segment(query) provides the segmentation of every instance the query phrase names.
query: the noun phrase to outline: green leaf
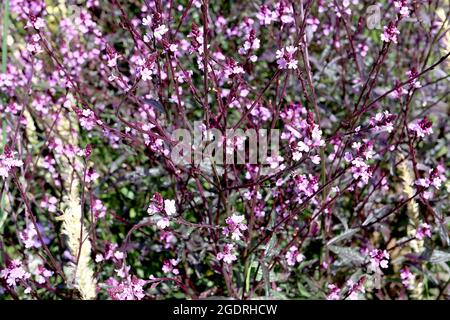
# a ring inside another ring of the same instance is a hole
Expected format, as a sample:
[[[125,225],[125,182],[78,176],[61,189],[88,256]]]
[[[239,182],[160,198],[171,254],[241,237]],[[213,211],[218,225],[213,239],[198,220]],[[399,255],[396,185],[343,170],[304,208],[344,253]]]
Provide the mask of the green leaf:
[[[327,246],[329,246],[334,243],[347,239],[354,235],[356,232],[357,234],[358,229],[348,229],[341,234],[335,237],[328,241]]]

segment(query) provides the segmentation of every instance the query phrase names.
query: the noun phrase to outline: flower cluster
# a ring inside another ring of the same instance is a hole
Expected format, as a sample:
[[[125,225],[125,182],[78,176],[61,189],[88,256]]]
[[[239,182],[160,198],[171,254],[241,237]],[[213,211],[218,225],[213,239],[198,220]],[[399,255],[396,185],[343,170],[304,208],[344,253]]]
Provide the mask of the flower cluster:
[[[175,259],[167,259],[169,260],[165,260],[162,269],[162,271],[167,274],[179,275],[179,270],[176,268],[174,268],[178,265],[179,261]]]
[[[176,214],[176,207],[175,200],[165,199],[158,193],[154,193],[151,203],[146,211],[151,215],[156,214],[165,214],[165,216],[157,215],[157,225],[160,229],[164,229],[169,226],[170,221],[170,217]]]
[[[297,263],[298,263],[302,262],[305,258],[303,254],[300,253],[298,247],[294,245],[292,246],[291,246],[286,254],[286,259],[287,263],[289,266],[293,266]]]
[[[107,286],[107,292],[112,300],[141,300],[145,295],[144,291],[143,286],[147,284],[147,281],[138,278],[134,276],[128,276],[128,278],[121,281],[119,281],[113,278],[109,278],[105,283]]]
[[[225,244],[223,247],[223,251],[218,253],[217,253],[216,257],[219,261],[222,260],[226,263],[229,264],[233,263],[232,262],[237,260],[237,257],[235,253],[234,252],[234,245],[232,244]]]
[[[407,266],[404,266],[400,271],[400,275],[402,283],[407,289],[412,289],[412,284],[415,278],[414,274],[413,274]]]
[[[245,220],[245,216],[241,215],[233,214],[232,216],[227,218],[226,221],[227,226],[223,230],[223,234],[227,237],[230,233],[233,240],[240,240],[243,236],[242,232],[240,231],[244,231],[247,230],[247,225],[243,223]]]
[[[298,61],[295,57],[295,53],[297,52],[298,48],[293,46],[288,46],[286,47],[276,51],[276,55],[278,67],[280,69],[292,69],[294,70],[298,68]]]
[[[428,118],[426,115],[424,118],[416,122],[414,122],[408,125],[409,130],[410,130],[415,133],[415,135],[419,138],[424,138],[424,137],[432,134],[433,132],[432,126],[433,124]]]
[[[381,268],[385,269],[388,268],[389,259],[390,257],[389,253],[386,250],[374,249],[369,252],[370,259],[369,270],[375,271],[376,272],[380,272]]]
[[[9,264],[7,268],[1,270],[0,273],[0,277],[6,280],[7,285],[11,287],[15,287],[19,282],[25,281],[31,277],[31,274],[24,269],[21,261],[17,259],[16,260],[12,260]]]
[[[382,34],[381,35],[381,40],[384,42],[388,42],[386,43],[392,42],[396,44],[398,39],[397,36],[400,32],[397,28],[395,24],[392,21],[388,26],[384,26],[383,28],[384,30]]]
[[[426,223],[421,223],[423,224],[419,225],[416,231],[415,237],[419,240],[422,240],[427,237],[430,238],[431,238],[432,234],[431,227],[430,225]]]
[[[4,154],[0,154],[0,174],[4,179],[9,177],[9,174],[11,170],[15,167],[20,167],[23,165],[23,161],[15,158],[16,152],[5,150]]]

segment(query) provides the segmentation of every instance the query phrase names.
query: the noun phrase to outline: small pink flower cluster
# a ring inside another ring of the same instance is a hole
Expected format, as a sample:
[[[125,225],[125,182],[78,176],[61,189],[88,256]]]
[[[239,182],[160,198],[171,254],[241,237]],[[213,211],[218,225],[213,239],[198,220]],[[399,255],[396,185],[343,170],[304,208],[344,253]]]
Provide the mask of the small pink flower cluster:
[[[386,43],[392,42],[396,44],[397,42],[397,35],[400,34],[400,33],[396,26],[393,22],[390,22],[388,26],[384,26],[384,31],[381,35],[381,40],[384,42],[388,42]]]
[[[289,141],[292,153],[292,157],[294,161],[298,161],[302,158],[304,153],[310,154],[314,150],[325,145],[325,141],[322,137],[322,130],[320,130],[319,125],[315,123],[311,112],[306,112],[305,108],[297,104],[291,104],[280,115],[285,123],[285,131],[281,134],[281,139]],[[320,164],[320,157],[317,155],[311,155],[311,161],[315,164]],[[306,114],[306,120],[304,117]]]
[[[232,216],[227,218],[226,220],[227,228],[226,226],[223,230],[223,235],[228,236],[231,232],[231,238],[234,240],[240,240],[243,236],[242,232],[240,231],[244,231],[247,230],[247,225],[243,223],[245,221],[245,217],[246,216],[242,215],[233,214]]]
[[[359,294],[364,294],[365,292],[364,284],[365,280],[365,277],[361,277],[356,283],[351,279],[348,280],[346,284],[347,284],[348,288],[348,293],[347,291],[348,299],[351,300],[357,300]]]
[[[432,126],[433,124],[428,118],[426,115],[424,118],[416,122],[412,123],[408,125],[409,130],[413,131],[418,138],[424,138],[424,137],[432,134],[433,132]]]
[[[113,278],[109,278],[105,283],[108,287],[107,288],[107,292],[109,296],[112,300],[141,300],[145,295],[143,287],[145,285],[149,282],[148,281],[140,279],[133,275],[134,276],[128,276],[128,278],[121,281],[120,282]]]
[[[170,220],[168,219],[176,213],[176,209],[175,200],[164,199],[159,193],[155,193],[149,206],[147,212],[152,215],[155,214],[160,214],[164,213],[166,215],[164,216],[157,215],[157,225],[160,229],[164,229],[169,226]]]
[[[388,266],[390,256],[387,250],[374,249],[369,252],[370,260],[369,270],[377,272],[381,272],[381,268],[385,269],[389,267]]]
[[[292,69],[294,70],[298,68],[298,61],[295,57],[295,54],[298,49],[297,47],[292,46],[288,46],[286,47],[276,51],[276,55],[278,67],[280,70],[285,69]]]
[[[406,74],[409,80],[409,82],[410,88],[414,88],[415,89],[421,88],[422,85],[421,84],[419,80],[418,82],[418,76],[419,74],[415,68],[411,68],[413,69],[407,71]]]
[[[355,158],[350,152],[345,152],[344,158],[347,162],[351,162],[352,166],[351,168],[352,174],[354,179],[359,180],[357,184],[359,188],[367,184],[372,176],[373,172],[373,167],[366,162],[373,158],[374,154],[373,148],[373,144],[369,141],[365,140],[363,143],[359,142],[352,143],[352,147],[356,152]]]
[[[17,153],[9,150],[5,150],[4,154],[0,154],[0,174],[4,179],[9,177],[9,174],[11,170],[15,167],[21,167],[23,164],[22,160],[15,159],[15,154]]]
[[[444,166],[442,164],[438,164],[436,167],[429,170],[429,176],[424,178],[420,178],[415,181],[415,185],[424,188],[423,195],[425,199],[430,199],[433,195],[433,191],[432,187],[437,190],[439,190],[442,184],[442,183],[446,181],[445,170]]]
[[[33,248],[38,248],[42,245],[41,244],[38,240],[37,236],[37,232],[33,224],[29,223],[24,231],[20,232],[19,236],[21,240],[24,244],[26,249]]]
[[[217,253],[216,257],[219,261],[222,260],[226,263],[229,264],[233,263],[232,262],[237,260],[237,257],[235,253],[234,252],[234,245],[232,244],[225,244],[222,252]]]
[[[253,53],[260,48],[260,41],[256,36],[255,30],[252,29],[242,47],[238,51],[240,55],[247,56],[251,62],[256,62],[258,58],[255,54],[251,54]]]
[[[285,256],[286,258],[287,263],[289,266],[293,266],[297,263],[298,263],[302,262],[305,258],[305,256],[299,252],[299,250],[297,246],[293,245],[294,246],[291,246]]]
[[[179,275],[179,269],[176,268],[177,264],[178,266],[179,261],[175,259],[166,259],[163,264],[162,271],[167,274]]]
[[[334,284],[328,284],[328,288],[330,291],[327,297],[327,300],[339,300],[340,298],[341,289],[337,286]]]
[[[56,197],[52,196],[48,197],[47,195],[41,200],[40,205],[40,207],[44,209],[46,209],[51,213],[55,213],[57,209],[57,206],[58,200]]]
[[[347,280],[346,285],[347,285],[347,289],[344,295],[343,299],[356,300],[360,299],[359,298],[359,294],[364,294],[365,292],[364,284],[365,282],[365,278],[363,275],[356,283],[351,279]],[[328,289],[330,290],[327,297],[327,300],[340,300],[341,298],[341,293],[342,291],[337,285],[333,284],[328,284]]]
[[[99,253],[96,254],[95,261],[98,263],[105,261],[111,260],[115,262],[119,262],[123,259],[124,255],[125,254],[121,251],[117,250],[118,246],[117,244],[107,242],[105,245],[105,249],[103,254]]]
[[[432,234],[431,226],[430,225],[426,223],[423,223],[419,225],[416,231],[415,236],[418,240],[422,240],[427,237],[430,238],[431,238]]]
[[[371,128],[373,128],[375,132],[380,132],[385,131],[389,133],[391,133],[393,129],[393,121],[395,120],[396,116],[392,114],[386,110],[387,111],[377,113],[374,117],[371,117],[369,123]]]
[[[406,266],[404,266],[400,271],[400,275],[402,283],[407,289],[412,289],[412,282],[414,281],[415,277],[413,273],[411,273],[410,269]]]
[[[42,284],[46,283],[47,282],[49,278],[53,276],[54,272],[45,268],[43,265],[39,265],[34,273],[35,277],[37,283]]]
[[[410,11],[410,10],[407,4],[408,2],[408,0],[394,0],[394,5],[397,10],[402,17],[409,17]]]
[[[93,205],[92,204],[92,208],[94,215],[95,219],[99,219],[105,217],[107,209],[106,208],[103,203],[100,199],[95,199]]]
[[[16,259],[17,260],[13,260],[9,263],[7,268],[1,270],[0,273],[0,277],[6,280],[7,285],[11,287],[15,287],[16,286],[18,282],[25,281],[31,277],[31,274],[24,269],[20,260]]]

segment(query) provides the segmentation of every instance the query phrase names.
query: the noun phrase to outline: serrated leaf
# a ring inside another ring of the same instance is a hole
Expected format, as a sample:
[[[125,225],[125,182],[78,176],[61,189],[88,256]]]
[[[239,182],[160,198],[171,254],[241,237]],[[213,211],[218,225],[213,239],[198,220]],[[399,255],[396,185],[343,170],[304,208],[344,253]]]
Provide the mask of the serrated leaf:
[[[430,258],[429,259],[430,262],[435,263],[441,263],[445,262],[450,261],[450,252],[447,252],[438,250],[434,250]]]
[[[339,256],[342,260],[347,261],[351,261],[349,262],[360,264],[364,263],[365,258],[359,253],[359,251],[353,248],[341,247],[335,246],[331,245],[333,246],[329,246],[329,249]]]
[[[358,229],[348,229],[339,235],[331,239],[326,245],[329,246],[334,243],[347,239],[354,235],[354,234],[358,232]]]
[[[163,113],[165,113],[165,111],[163,105],[158,101],[154,99],[145,99],[145,102],[158,110]]]

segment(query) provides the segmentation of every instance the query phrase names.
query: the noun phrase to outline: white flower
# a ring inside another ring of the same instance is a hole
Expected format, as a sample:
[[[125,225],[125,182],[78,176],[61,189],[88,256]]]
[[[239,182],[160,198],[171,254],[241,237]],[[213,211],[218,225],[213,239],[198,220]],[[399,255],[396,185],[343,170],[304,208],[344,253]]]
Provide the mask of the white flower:
[[[117,60],[119,57],[119,56],[116,52],[113,56],[112,55],[108,61],[107,65],[110,67],[115,67],[117,64]]]
[[[321,160],[320,156],[316,155],[315,155],[311,157],[311,161],[315,164],[318,165],[316,164],[320,164]]]
[[[164,200],[164,207],[166,214],[170,216],[176,213],[176,211],[175,200],[166,200],[168,199]]]
[[[164,229],[169,226],[169,222],[170,222],[168,218],[161,218],[161,219],[157,221],[157,225],[160,229]]]
[[[154,33],[155,39],[160,40],[161,40],[163,35],[168,32],[169,29],[164,25],[161,25],[155,29]]]
[[[152,79],[152,71],[150,69],[146,68],[144,68],[141,72],[141,76],[142,80],[147,81]]]
[[[144,26],[148,26],[151,25],[152,20],[151,16],[147,15],[147,16],[143,18],[142,23]]]
[[[176,52],[178,49],[178,45],[176,44],[172,44],[169,46],[169,50],[172,52]]]

